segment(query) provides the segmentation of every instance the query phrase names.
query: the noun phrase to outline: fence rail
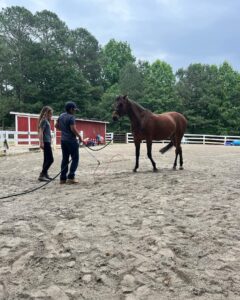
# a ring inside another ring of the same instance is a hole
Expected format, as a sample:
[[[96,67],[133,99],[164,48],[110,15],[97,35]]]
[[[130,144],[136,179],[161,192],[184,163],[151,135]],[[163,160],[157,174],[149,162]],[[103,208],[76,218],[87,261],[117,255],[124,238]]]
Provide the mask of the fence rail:
[[[106,133],[105,137],[105,141],[108,142],[112,141],[113,144],[113,138],[114,134],[112,133]]]
[[[24,131],[0,131],[0,147],[4,147],[4,143],[7,142],[8,145],[11,146],[19,146],[17,145],[26,146],[38,146],[39,144],[38,132],[36,132],[30,131],[32,132]],[[54,133],[51,134],[54,135]]]
[[[27,146],[27,147],[31,146],[35,146],[35,147],[39,146],[39,143],[38,132],[36,132],[30,131],[32,132],[24,131],[6,131],[0,130],[0,149],[4,149],[8,146]],[[112,133],[106,133],[105,140],[106,142],[113,141],[114,134]],[[53,143],[54,147],[56,144],[56,139],[55,132],[51,131]],[[79,135],[83,136],[83,132],[81,130]]]
[[[38,146],[39,144],[38,132],[36,132],[30,131],[32,132],[24,131],[6,131],[0,130],[0,147],[5,147],[4,144],[6,140],[9,146],[19,146],[17,145],[26,146],[32,145],[34,146]],[[112,133],[106,133],[105,140],[107,142],[112,141],[113,143],[114,134]],[[56,144],[56,139],[55,134],[56,133],[52,132],[53,143],[54,141]],[[83,136],[83,132],[81,131],[80,133],[82,137]]]
[[[113,142],[116,143],[127,143],[127,134],[123,133],[114,133],[113,138]]]
[[[38,136],[37,138],[38,133],[36,132],[18,131],[20,132],[12,131],[0,131],[0,147],[4,147],[5,140],[9,146],[17,145],[21,144],[22,145],[33,145],[37,146],[39,142]],[[227,136],[221,135],[197,134],[184,134],[182,141],[183,144],[206,144],[223,145],[230,144],[236,140],[240,141],[240,136],[235,136],[231,135]],[[132,143],[134,142],[132,133],[120,134],[116,133],[108,132],[105,137],[106,142],[111,141],[115,143]],[[153,141],[153,143],[167,143],[171,140],[162,140],[160,141]],[[53,137],[54,139],[54,132]],[[145,143],[145,141],[142,142]]]
[[[183,138],[182,143],[193,144],[207,144],[224,145],[235,140],[240,140],[240,136],[226,136],[220,135],[196,134],[185,134]]]
[[[227,136],[220,135],[200,134],[185,134],[182,139],[182,143],[185,144],[208,144],[221,145],[225,145],[232,142],[236,140],[240,140],[240,136],[235,136],[231,135]],[[122,142],[131,143],[135,142],[134,141],[132,133],[126,133],[126,137],[124,142],[124,138],[122,136]],[[153,143],[168,143],[171,141],[168,139],[164,140],[156,141],[154,139]],[[112,133],[114,137],[116,135]],[[144,144],[147,141],[143,141]],[[115,137],[114,140],[115,142]]]
[[[17,140],[17,132],[13,131],[0,131],[0,146],[5,144],[4,143],[6,140],[8,144],[15,145],[15,144]]]

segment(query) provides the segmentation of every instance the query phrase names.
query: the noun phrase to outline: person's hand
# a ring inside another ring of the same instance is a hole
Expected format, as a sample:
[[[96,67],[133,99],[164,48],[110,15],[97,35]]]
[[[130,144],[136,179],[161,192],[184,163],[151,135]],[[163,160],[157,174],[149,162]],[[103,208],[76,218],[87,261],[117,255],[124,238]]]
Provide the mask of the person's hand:
[[[40,142],[40,147],[43,151],[44,147],[44,143],[42,142]]]

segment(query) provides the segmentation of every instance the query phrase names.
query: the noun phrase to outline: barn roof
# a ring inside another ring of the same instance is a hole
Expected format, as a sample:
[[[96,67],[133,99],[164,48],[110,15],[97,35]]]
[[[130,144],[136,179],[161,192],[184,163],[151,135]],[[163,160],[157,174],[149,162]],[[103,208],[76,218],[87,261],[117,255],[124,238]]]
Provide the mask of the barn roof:
[[[39,117],[39,114],[24,113],[18,112],[10,112],[10,114],[20,116],[35,117],[33,118],[38,117]],[[105,121],[96,120],[94,119],[90,119],[76,118],[76,120],[85,122],[100,123],[109,124],[109,122]],[[52,116],[52,119],[58,119],[58,116]]]

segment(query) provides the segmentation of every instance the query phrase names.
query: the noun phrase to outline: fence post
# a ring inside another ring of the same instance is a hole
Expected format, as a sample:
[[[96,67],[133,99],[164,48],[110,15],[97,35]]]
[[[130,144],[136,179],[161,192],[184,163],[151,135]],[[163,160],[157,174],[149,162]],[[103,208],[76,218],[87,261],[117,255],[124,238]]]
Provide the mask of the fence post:
[[[7,137],[7,131],[4,131],[3,136],[3,142],[6,141]]]
[[[14,133],[14,145],[17,146],[18,146],[18,134],[16,130]]]
[[[31,145],[31,133],[30,122],[30,118],[28,115],[28,145]]]
[[[6,135],[4,143],[5,143],[5,148],[9,149],[8,141],[9,137],[9,133],[10,132],[6,131]]]
[[[82,129],[79,133],[82,139],[83,139],[83,132]]]
[[[205,146],[205,135],[203,135],[203,143]]]
[[[224,136],[224,145],[225,145],[227,140],[227,136]]]
[[[56,126],[56,121],[55,118],[53,122],[54,124],[53,139],[53,148],[56,149],[56,143],[57,145],[56,140],[56,129],[55,124]]]
[[[128,145],[129,141],[129,133],[126,133],[126,142]]]
[[[19,116],[15,115],[15,132],[14,136],[15,142],[15,146],[19,145],[18,144],[18,117]]]

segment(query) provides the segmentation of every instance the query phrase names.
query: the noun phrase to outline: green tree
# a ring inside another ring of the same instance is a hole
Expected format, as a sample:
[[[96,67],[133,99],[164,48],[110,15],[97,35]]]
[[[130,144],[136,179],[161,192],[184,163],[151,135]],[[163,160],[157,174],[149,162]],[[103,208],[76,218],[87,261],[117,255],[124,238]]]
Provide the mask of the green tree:
[[[98,42],[94,36],[90,34],[87,30],[82,28],[75,29],[70,32],[69,43],[69,47],[71,51],[71,56],[73,60],[76,64],[79,70],[83,75],[91,84],[95,86],[100,84],[101,73],[100,58],[100,47]]]
[[[29,62],[26,54],[31,46],[32,43],[31,38],[33,22],[34,22],[33,15],[29,11],[22,7],[14,6],[12,7],[3,9],[0,13],[0,34],[2,38],[8,47],[9,55],[6,57],[7,61],[6,63],[8,71],[6,74],[6,81],[12,86],[14,90],[13,90],[18,100],[20,105],[24,100],[26,89],[27,81],[26,83],[27,74],[26,70]]]
[[[132,63],[129,63],[124,66],[120,72],[119,81],[120,93],[122,94],[126,94],[131,98],[137,101],[139,101],[143,96],[143,79],[144,79],[142,74],[136,65]]]
[[[54,13],[47,10],[40,11],[42,12],[37,12],[34,16],[34,39],[40,44],[43,51],[46,55],[58,54],[58,55],[62,54],[64,59],[67,48],[67,41],[69,34],[69,30],[65,23],[59,19],[59,17]]]
[[[240,109],[240,75],[238,72],[234,71],[232,67],[225,61],[219,68],[219,79],[217,91],[217,95],[221,100],[221,104],[220,108],[222,125],[222,132],[227,134],[239,134],[240,128],[240,117],[239,113]]]
[[[6,43],[4,39],[0,38],[0,95],[3,95],[7,92],[8,88],[7,74],[8,62],[9,58],[8,57],[9,53],[8,52],[8,48]]]
[[[83,115],[87,115],[87,103],[91,91],[91,87],[88,78],[84,77],[83,71],[76,67],[75,63],[70,54],[71,39],[72,35],[65,23],[60,20],[57,15],[51,12],[44,10],[44,11],[35,13],[35,34],[39,45],[38,60],[35,70],[39,76],[35,78],[40,91],[38,95],[39,98],[44,105],[51,103],[56,112],[61,112],[66,101],[74,101],[78,103]]]
[[[153,111],[158,113],[170,110],[176,110],[175,87],[175,77],[172,70],[171,66],[165,62],[158,60],[157,59],[146,71],[144,83],[144,98],[142,102],[143,106]]]
[[[98,108],[103,92],[102,81],[101,76],[100,53],[100,47],[98,42],[94,36],[90,34],[87,30],[82,28],[80,28],[71,31],[69,37],[68,42],[70,51],[70,58],[73,64],[73,67],[77,69],[79,73],[84,77],[89,84],[88,92],[88,96],[85,100],[85,113],[88,117],[92,117],[96,118],[96,114],[98,113]]]
[[[239,132],[239,120],[238,111],[240,107],[240,80],[239,73],[233,70],[229,64],[225,62],[222,66],[218,67],[214,65],[191,64],[186,70],[180,69],[177,73],[177,80],[176,91],[178,99],[181,101],[183,110],[189,121],[189,131],[195,133],[200,133],[204,132],[216,134],[235,134]]]
[[[187,70],[181,69],[176,73],[177,78],[176,91],[177,96],[180,101],[182,105],[182,109],[187,118],[189,122],[188,127],[191,133],[195,133],[210,132],[214,130],[214,124],[212,121],[213,117],[219,116],[219,112],[218,108],[219,102],[216,96],[216,86],[218,78],[218,70],[216,66],[212,66],[199,64],[191,64]]]
[[[132,63],[136,60],[132,54],[130,46],[125,42],[118,42],[113,39],[112,39],[103,47],[102,52],[102,60],[103,78],[105,81],[105,85],[108,87],[118,82],[119,80],[120,73],[121,69],[128,63]]]
[[[0,131],[2,127],[3,131],[6,127],[10,127],[11,125],[11,119],[9,114],[10,112],[15,110],[17,106],[16,107],[16,102],[14,98],[14,97],[2,95],[0,95]]]

